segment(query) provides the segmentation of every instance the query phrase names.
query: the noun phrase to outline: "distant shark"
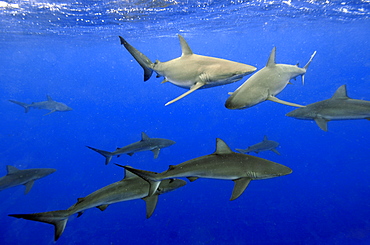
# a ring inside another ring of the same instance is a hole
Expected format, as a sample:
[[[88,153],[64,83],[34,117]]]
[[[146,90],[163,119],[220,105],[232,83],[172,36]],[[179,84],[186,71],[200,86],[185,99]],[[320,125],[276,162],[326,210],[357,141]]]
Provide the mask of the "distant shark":
[[[140,141],[133,143],[121,148],[117,148],[117,150],[112,152],[101,150],[88,146],[87,147],[99,153],[105,157],[106,159],[105,164],[107,165],[111,161],[112,157],[116,155],[127,154],[131,156],[135,153],[137,152],[146,151],[152,151],[155,159],[158,157],[161,148],[164,148],[172,145],[176,143],[176,142],[171,140],[159,138],[150,138],[143,132],[142,131],[141,138],[142,136],[141,141]]]
[[[125,178],[122,180],[104,187],[83,198],[78,198],[77,204],[76,203],[66,210],[62,210],[38,213],[30,214],[11,214],[8,216],[19,218],[47,223],[54,225],[55,231],[54,240],[57,241],[63,232],[70,216],[77,213],[79,218],[85,210],[96,207],[102,211],[104,211],[110,204],[137,199],[142,199],[146,201],[146,215],[148,219],[153,213],[156,207],[159,195],[165,193],[172,191],[185,185],[186,181],[178,179],[169,179],[161,182],[157,191],[152,196],[148,197],[149,184],[140,178],[126,171]]]
[[[23,107],[25,109],[25,113],[27,113],[31,107],[39,109],[44,109],[49,110],[51,111],[43,116],[45,116],[57,111],[63,112],[72,110],[73,109],[63,103],[54,101],[50,96],[47,96],[47,101],[38,102],[34,102],[30,104],[25,103],[16,101],[14,100],[8,100]]]
[[[4,175],[6,176],[0,178],[0,191],[1,191],[8,188],[20,185],[25,185],[26,189],[24,194],[27,194],[31,189],[34,183],[34,181],[44,177],[56,171],[56,169],[48,168],[38,168],[21,170],[13,166],[9,165],[6,166],[7,170],[7,175]]]
[[[171,165],[167,171],[160,173],[151,172],[142,170],[135,169],[131,167],[118,165],[133,173],[138,175],[150,183],[150,189],[149,196],[154,194],[162,180],[177,177],[187,177],[191,182],[199,178],[205,178],[231,180],[235,183],[231,198],[230,200],[234,200],[242,194],[250,182],[251,180],[266,179],[286,175],[292,173],[291,169],[283,165],[257,157],[233,152],[224,141],[218,138],[216,141],[216,150],[213,154],[200,157],[187,161],[175,166]]]
[[[314,120],[316,123],[322,130],[327,131],[327,122],[333,120],[344,120],[361,119],[365,119],[370,120],[370,101],[351,99],[347,95],[346,85],[341,85],[336,91],[333,96],[329,99],[310,104],[302,108],[299,108],[290,112],[285,115],[299,119],[310,120]]]
[[[158,60],[154,63],[147,57],[128,43],[125,39],[119,36],[121,42],[144,70],[144,81],[147,81],[151,76],[154,70],[157,74],[157,77],[163,76],[165,79],[162,83],[168,81],[178,86],[190,90],[185,93],[165,104],[166,105],[173,103],[200,88],[207,88],[232,83],[238,81],[247,75],[255,71],[256,67],[240,63],[222,59],[194,54],[183,37],[178,34],[182,51],[181,57],[165,62],[159,62]]]
[[[310,59],[304,67],[300,69],[297,65],[276,64],[275,60],[276,52],[276,47],[274,47],[269,57],[266,67],[258,71],[254,74],[251,77],[232,93],[230,97],[226,100],[225,107],[229,109],[246,109],[264,101],[268,100],[287,105],[297,107],[302,107],[302,106],[294,103],[283,101],[274,96],[278,95],[286,86],[290,80],[300,75],[302,76],[302,83],[304,83],[304,76],[308,67],[317,52],[315,50]]]
[[[281,154],[275,149],[279,146],[279,143],[275,141],[269,140],[268,140],[267,136],[264,136],[264,138],[262,142],[255,144],[251,146],[244,150],[245,149],[236,149],[236,151],[246,154],[245,153],[253,152],[258,153],[262,151],[266,151],[270,150],[279,155]]]

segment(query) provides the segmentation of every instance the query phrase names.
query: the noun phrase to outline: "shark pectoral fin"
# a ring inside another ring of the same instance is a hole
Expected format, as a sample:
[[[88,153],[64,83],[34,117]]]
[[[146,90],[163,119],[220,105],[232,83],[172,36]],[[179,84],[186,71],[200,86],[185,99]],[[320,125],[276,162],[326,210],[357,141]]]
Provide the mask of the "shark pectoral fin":
[[[270,96],[266,99],[277,103],[278,103],[290,106],[297,107],[306,107],[298,104],[297,104],[281,100],[274,96]]]
[[[280,155],[280,154],[275,148],[270,150],[277,154]]]
[[[32,180],[30,181],[25,184],[24,184],[26,188],[24,194],[26,194],[31,190],[34,183],[34,180]]]
[[[242,194],[249,184],[251,180],[250,178],[244,177],[242,178],[238,178],[240,179],[233,180],[235,184],[234,183],[234,187],[230,201],[234,200],[240,196]]]
[[[155,194],[151,196],[148,196],[142,199],[146,202],[146,217],[147,219],[151,217],[155,210],[158,200],[158,194]]]
[[[160,152],[160,148],[156,148],[152,150],[152,151],[154,155],[154,159],[158,159],[157,158]]]
[[[200,177],[187,177],[187,179],[191,182],[192,182],[198,179]]]
[[[228,92],[228,95],[231,95],[235,92]]]
[[[191,93],[205,85],[206,84],[202,82],[198,82],[189,89],[191,90],[189,90],[176,98],[166,103],[165,106],[166,106],[175,102],[186,96]]]
[[[98,209],[102,211],[103,211],[110,205],[108,204],[103,204],[105,205],[101,205],[97,206]]]
[[[327,120],[321,117],[316,118],[314,119],[316,123],[320,128],[321,129],[325,131],[328,131],[327,126],[327,122],[330,120]]]
[[[44,116],[49,115],[54,112],[56,112],[56,110],[53,110],[43,115]]]

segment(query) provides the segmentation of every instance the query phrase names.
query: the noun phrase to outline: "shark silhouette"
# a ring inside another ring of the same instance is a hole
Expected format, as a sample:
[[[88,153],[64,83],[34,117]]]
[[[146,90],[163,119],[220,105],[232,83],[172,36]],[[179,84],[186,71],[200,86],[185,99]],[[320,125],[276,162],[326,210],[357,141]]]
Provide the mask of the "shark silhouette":
[[[236,151],[237,151],[244,154],[246,153],[253,152],[258,153],[262,151],[266,151],[270,150],[279,155],[281,154],[275,149],[279,146],[279,143],[275,141],[269,140],[268,139],[265,135],[263,141],[258,143],[251,146],[246,149],[236,149]]]
[[[200,88],[207,88],[232,83],[238,81],[247,75],[255,71],[256,67],[236,62],[223,59],[205,56],[194,54],[185,40],[181,35],[178,35],[182,51],[181,57],[165,62],[159,62],[158,60],[154,63],[146,56],[132,46],[123,38],[119,36],[121,42],[144,70],[144,81],[147,81],[151,76],[154,70],[157,73],[158,77],[162,76],[166,78],[162,83],[167,81],[175,85],[189,90],[185,93],[165,104],[166,105],[173,103]]]
[[[50,112],[45,114],[46,115],[48,115],[54,112],[58,111],[62,112],[66,111],[70,111],[73,109],[63,103],[54,101],[50,96],[47,96],[47,101],[38,102],[34,102],[30,104],[25,103],[13,100],[8,100],[11,102],[17,104],[21,106],[25,109],[25,113],[27,113],[31,107],[32,108],[43,109],[50,110]]]

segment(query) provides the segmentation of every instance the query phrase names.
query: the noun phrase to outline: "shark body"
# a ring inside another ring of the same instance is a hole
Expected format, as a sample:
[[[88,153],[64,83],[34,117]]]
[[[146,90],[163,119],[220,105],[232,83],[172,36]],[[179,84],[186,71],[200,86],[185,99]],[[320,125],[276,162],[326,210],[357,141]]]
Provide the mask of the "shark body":
[[[166,79],[163,82],[167,81],[175,85],[190,90],[164,105],[168,105],[182,98],[200,88],[207,88],[232,83],[238,81],[247,75],[255,71],[256,67],[228,60],[194,54],[185,40],[181,35],[178,35],[182,51],[182,56],[166,62],[161,62],[157,61],[154,63],[147,57],[128,43],[127,41],[120,36],[121,43],[130,53],[144,70],[144,81],[147,81],[151,76],[154,70],[157,74],[157,77],[162,76]]]
[[[310,120],[314,120],[316,123],[322,130],[327,131],[327,123],[332,120],[344,120],[361,119],[365,119],[370,120],[370,101],[352,99],[347,96],[347,92],[346,85],[341,85],[336,91],[333,96],[329,99],[310,104],[302,108],[299,108],[290,112],[286,114],[286,116],[295,118],[299,119]]]
[[[0,191],[9,188],[20,185],[25,185],[26,189],[25,190],[25,194],[27,194],[31,189],[33,187],[34,181],[44,177],[56,171],[56,169],[48,168],[38,168],[21,170],[13,166],[9,165],[7,165],[7,175],[4,176],[0,178]]]
[[[165,193],[172,191],[185,185],[186,181],[178,179],[168,179],[161,182],[157,191],[152,196],[148,197],[149,183],[135,175],[125,170],[126,174],[124,179],[104,187],[94,192],[83,198],[78,198],[77,202],[69,208],[65,210],[61,210],[30,214],[11,214],[8,216],[19,218],[47,223],[54,225],[55,229],[54,240],[57,241],[64,231],[67,223],[70,216],[77,213],[79,218],[85,210],[96,207],[102,211],[103,211],[111,204],[131,200],[142,199],[146,201],[146,215],[148,219],[153,213],[156,207],[159,195]]]
[[[275,60],[276,52],[276,48],[274,47],[271,52],[266,66],[254,74],[245,82],[232,93],[225,103],[225,107],[229,109],[243,109],[248,108],[267,100],[291,106],[300,107],[303,107],[297,104],[280,100],[275,96],[278,94],[286,87],[290,80],[300,75],[302,76],[302,83],[304,83],[304,76],[308,67],[317,52],[315,50],[310,59],[304,67],[300,69],[297,65],[276,64]]]
[[[52,113],[57,111],[62,112],[74,110],[72,108],[68,106],[63,103],[54,101],[50,96],[47,96],[47,101],[38,102],[34,102],[30,104],[25,103],[13,100],[8,100],[11,102],[17,104],[21,106],[25,109],[25,113],[27,113],[28,112],[30,108],[43,109],[49,110],[51,111],[47,113],[44,115],[48,115]]]
[[[99,153],[105,157],[106,159],[105,164],[107,165],[111,161],[112,157],[116,155],[118,156],[123,154],[127,154],[131,156],[135,153],[137,152],[146,151],[152,151],[155,159],[157,158],[160,152],[161,148],[164,148],[172,145],[176,143],[176,142],[168,139],[158,138],[150,138],[143,132],[142,132],[140,141],[133,143],[121,148],[117,148],[117,150],[110,152],[102,150],[101,150],[88,146],[87,147]]]
[[[275,149],[279,146],[279,143],[275,141],[269,140],[268,139],[265,135],[263,141],[258,143],[251,146],[246,149],[236,149],[236,151],[237,151],[244,154],[246,153],[253,152],[258,153],[262,151],[266,151],[270,150],[279,155],[281,154]]]
[[[185,177],[192,181],[201,178],[219,179],[228,180],[233,180],[235,184],[230,201],[234,200],[242,194],[250,182],[251,180],[266,179],[286,175],[292,173],[291,169],[283,165],[257,157],[233,152],[224,141],[218,138],[216,141],[216,151],[212,154],[192,159],[175,166],[171,165],[167,171],[160,173],[151,172],[137,169],[127,166],[120,166],[150,182],[150,190],[149,195],[155,192],[161,180],[172,178]]]

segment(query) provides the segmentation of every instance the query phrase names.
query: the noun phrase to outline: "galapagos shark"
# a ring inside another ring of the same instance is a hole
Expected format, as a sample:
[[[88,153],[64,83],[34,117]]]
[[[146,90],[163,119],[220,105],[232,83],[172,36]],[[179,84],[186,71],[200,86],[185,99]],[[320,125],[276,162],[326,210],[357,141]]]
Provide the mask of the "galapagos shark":
[[[50,110],[50,112],[46,113],[44,116],[52,113],[58,111],[62,112],[74,110],[72,108],[68,106],[63,103],[54,101],[50,96],[47,96],[47,101],[38,102],[34,102],[30,104],[25,103],[13,100],[8,100],[11,102],[17,104],[21,106],[25,109],[25,113],[27,113],[31,107],[39,109],[43,109]]]
[[[231,94],[229,98],[226,100],[225,107],[229,109],[246,109],[264,101],[268,100],[287,105],[297,107],[302,107],[301,105],[281,100],[274,96],[278,95],[286,86],[290,80],[300,75],[302,76],[302,84],[304,84],[304,77],[305,73],[316,53],[316,50],[303,68],[300,68],[296,65],[276,64],[275,60],[276,52],[276,47],[273,47],[266,66],[254,74]]]
[[[333,96],[329,99],[313,103],[301,108],[296,109],[286,114],[286,116],[295,118],[299,119],[310,120],[314,120],[321,130],[328,131],[327,122],[333,120],[344,120],[361,119],[365,119],[370,120],[370,101],[352,99],[347,96],[347,92],[346,85],[341,85],[336,91]]]
[[[123,166],[116,164],[137,175],[148,181],[150,184],[149,196],[153,194],[162,180],[170,178],[186,177],[191,181],[201,178],[232,180],[234,181],[234,188],[230,200],[234,200],[242,194],[252,179],[253,180],[266,179],[290,174],[292,171],[289,167],[264,159],[257,157],[233,152],[223,140],[216,138],[216,151],[212,154],[192,159],[177,165],[171,165],[168,170],[161,173],[157,173],[153,172],[135,169],[129,166]]]
[[[262,151],[266,151],[270,150],[279,155],[281,154],[275,149],[279,146],[279,143],[275,141],[269,140],[268,139],[265,135],[263,141],[258,143],[251,146],[246,149],[236,149],[236,151],[237,151],[244,154],[246,153],[253,152],[258,153]]]
[[[50,168],[38,168],[21,170],[13,166],[9,165],[6,166],[7,170],[7,175],[4,176],[0,178],[0,191],[1,191],[8,188],[20,185],[25,185],[26,188],[24,194],[27,194],[31,189],[33,187],[34,181],[44,177],[56,171],[56,169]]]
[[[77,202],[66,210],[61,210],[37,213],[29,214],[9,214],[9,216],[19,218],[47,223],[54,225],[55,230],[54,235],[54,240],[57,241],[64,231],[67,223],[70,216],[77,213],[79,218],[85,210],[96,207],[102,211],[104,211],[110,204],[137,199],[143,199],[146,203],[146,217],[149,218],[153,213],[156,207],[159,195],[172,191],[185,185],[186,181],[179,179],[168,179],[161,182],[158,189],[152,196],[148,197],[149,184],[141,178],[125,170],[126,174],[124,179],[104,187],[94,192],[83,198],[78,198]]]
[[[112,157],[116,155],[127,154],[131,156],[136,152],[147,151],[152,151],[154,155],[155,160],[158,156],[161,149],[172,145],[176,143],[176,142],[168,139],[158,138],[150,138],[143,132],[142,132],[140,141],[133,143],[121,148],[117,148],[115,151],[111,152],[101,150],[88,146],[87,147],[99,153],[105,157],[106,159],[105,164],[108,165],[112,158]]]
[[[183,94],[165,104],[168,105],[173,103],[200,88],[207,88],[232,83],[238,81],[247,75],[255,71],[256,67],[228,60],[194,54],[185,40],[181,35],[178,35],[182,51],[182,56],[166,62],[157,61],[153,63],[150,59],[132,46],[123,38],[119,36],[121,43],[129,52],[144,70],[144,81],[147,81],[151,76],[154,70],[157,74],[157,77],[163,76],[165,79],[162,83],[167,82],[167,81],[175,85],[189,90]]]

